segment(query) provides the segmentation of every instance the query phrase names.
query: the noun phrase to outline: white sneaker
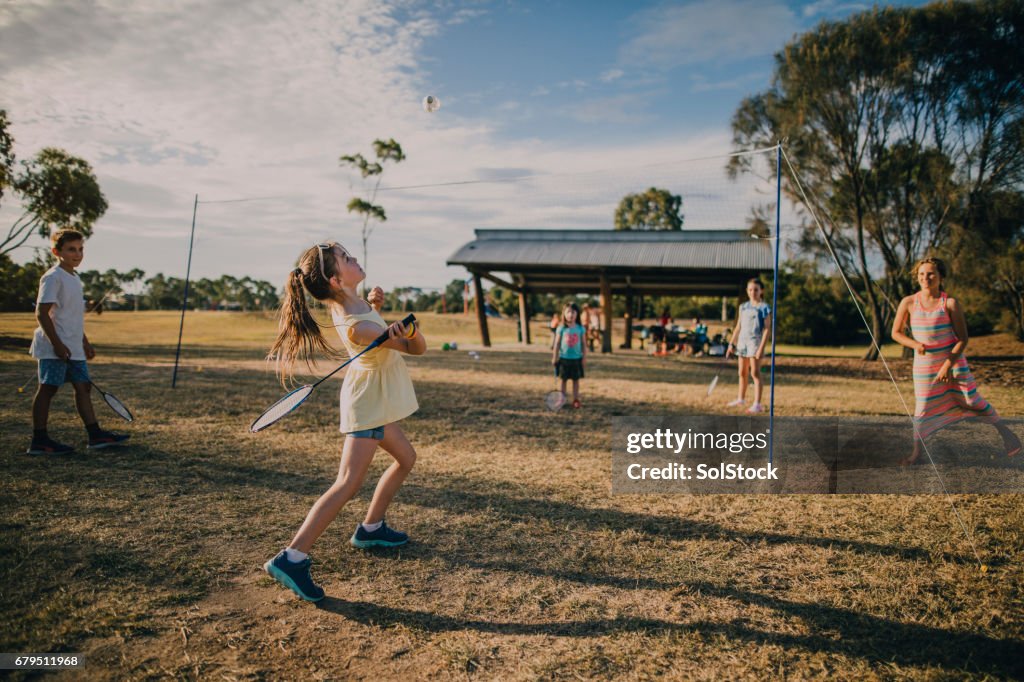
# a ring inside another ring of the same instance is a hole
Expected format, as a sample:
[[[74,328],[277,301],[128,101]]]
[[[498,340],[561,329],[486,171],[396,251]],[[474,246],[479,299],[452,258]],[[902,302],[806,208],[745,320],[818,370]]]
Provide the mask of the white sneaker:
[[[754,403],[746,412],[754,414],[764,412],[765,410],[764,406],[760,403]]]
[[[728,403],[725,405],[729,407],[735,407],[742,406],[746,403],[744,399],[738,398]]]

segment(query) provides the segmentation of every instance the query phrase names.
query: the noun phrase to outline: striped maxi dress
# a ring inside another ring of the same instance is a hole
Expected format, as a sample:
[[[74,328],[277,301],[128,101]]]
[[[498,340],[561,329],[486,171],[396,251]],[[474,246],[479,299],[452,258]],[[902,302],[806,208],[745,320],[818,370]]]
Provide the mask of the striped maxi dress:
[[[946,307],[947,295],[943,292],[939,303],[934,310],[925,310],[922,305],[919,292],[915,296],[911,311],[911,327],[914,338],[925,345],[925,354],[914,354],[913,375],[916,401],[914,419],[916,430],[922,440],[946,426],[964,419],[975,418],[987,423],[997,423],[1000,419],[995,408],[981,396],[965,357],[961,354],[950,372],[951,381],[932,383],[958,340]]]

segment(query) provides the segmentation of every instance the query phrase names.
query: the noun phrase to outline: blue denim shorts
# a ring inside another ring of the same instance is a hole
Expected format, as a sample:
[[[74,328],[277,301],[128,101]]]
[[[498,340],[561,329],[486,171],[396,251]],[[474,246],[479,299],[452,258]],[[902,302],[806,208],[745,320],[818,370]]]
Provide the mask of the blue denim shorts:
[[[61,387],[65,382],[80,383],[88,383],[90,379],[88,371],[87,362],[83,360],[74,360],[68,361],[56,359],[39,358],[38,365],[39,384]]]
[[[382,426],[376,428],[361,430],[348,433],[347,436],[358,438],[371,438],[379,441],[383,439],[384,435],[384,427]]]

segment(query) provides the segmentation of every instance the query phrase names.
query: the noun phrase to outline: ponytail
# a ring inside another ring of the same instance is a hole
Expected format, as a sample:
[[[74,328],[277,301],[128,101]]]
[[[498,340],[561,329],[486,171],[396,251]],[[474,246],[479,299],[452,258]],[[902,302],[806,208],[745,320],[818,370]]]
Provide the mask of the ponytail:
[[[313,253],[313,259],[317,258],[315,247],[302,255],[299,266],[289,273],[284,288],[284,295],[279,312],[279,329],[277,337],[267,356],[267,360],[274,362],[276,372],[283,384],[294,375],[293,368],[296,359],[302,359],[311,370],[313,359],[318,351],[332,358],[340,357],[338,352],[328,344],[321,331],[321,325],[315,318],[307,302],[306,293],[319,300],[328,299],[330,290],[317,268],[313,273],[309,267],[309,253]]]

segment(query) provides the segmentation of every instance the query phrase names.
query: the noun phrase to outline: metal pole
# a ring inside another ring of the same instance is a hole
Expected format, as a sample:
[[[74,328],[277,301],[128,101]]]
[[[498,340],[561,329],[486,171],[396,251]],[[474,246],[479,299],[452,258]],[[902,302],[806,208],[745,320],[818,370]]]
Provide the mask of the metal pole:
[[[196,218],[198,202],[198,193],[195,197],[193,214],[189,246],[185,286],[179,332],[174,369],[172,377],[172,388],[176,387],[176,379],[178,370],[184,322],[187,305],[189,289],[190,271],[193,246]]]
[[[779,257],[781,208],[781,172],[782,146],[780,141],[777,148],[777,165],[776,169],[777,177],[775,248],[773,276],[772,331],[772,352],[770,378],[769,442],[769,465],[773,463],[773,435],[775,374],[776,360],[776,325],[778,314],[777,308]]]

